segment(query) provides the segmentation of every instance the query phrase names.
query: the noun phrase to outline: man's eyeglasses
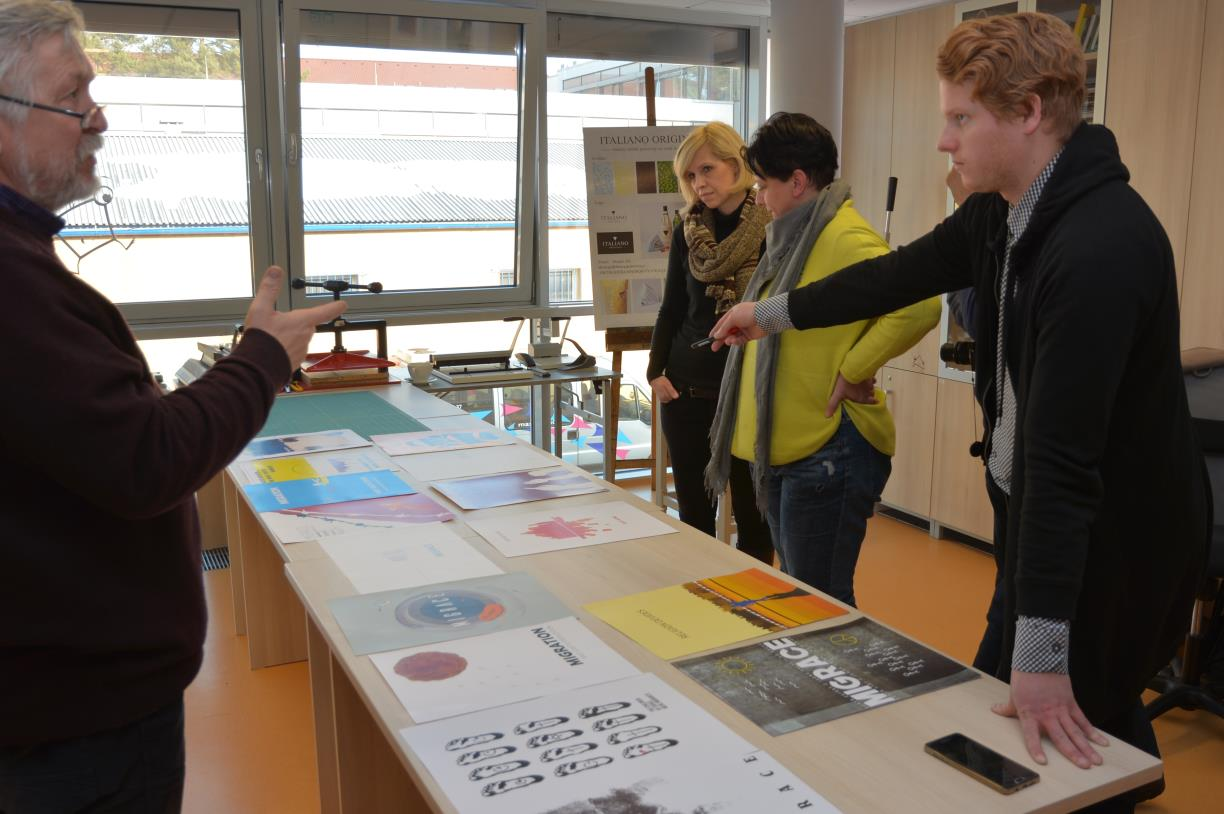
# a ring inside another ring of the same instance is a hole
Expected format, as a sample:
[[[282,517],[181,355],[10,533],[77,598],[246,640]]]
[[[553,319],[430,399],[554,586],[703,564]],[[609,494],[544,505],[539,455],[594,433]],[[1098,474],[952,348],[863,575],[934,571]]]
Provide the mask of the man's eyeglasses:
[[[103,106],[96,104],[83,112],[79,112],[68,109],[51,106],[10,96],[0,93],[0,99],[31,108],[53,112],[79,119],[83,132],[95,129],[100,125],[102,116]]]

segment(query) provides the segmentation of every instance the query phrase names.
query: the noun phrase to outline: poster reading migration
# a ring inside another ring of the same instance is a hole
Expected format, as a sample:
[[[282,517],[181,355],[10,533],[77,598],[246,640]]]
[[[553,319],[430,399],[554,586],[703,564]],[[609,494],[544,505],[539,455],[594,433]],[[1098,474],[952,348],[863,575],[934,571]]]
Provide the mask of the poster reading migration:
[[[661,302],[668,255],[673,235],[680,231],[680,209],[685,205],[672,161],[676,150],[691,128],[685,127],[584,128],[584,147],[595,328],[653,326]]]
[[[677,662],[676,666],[768,732],[779,735],[977,678],[978,673],[870,620],[861,618],[849,623]]]

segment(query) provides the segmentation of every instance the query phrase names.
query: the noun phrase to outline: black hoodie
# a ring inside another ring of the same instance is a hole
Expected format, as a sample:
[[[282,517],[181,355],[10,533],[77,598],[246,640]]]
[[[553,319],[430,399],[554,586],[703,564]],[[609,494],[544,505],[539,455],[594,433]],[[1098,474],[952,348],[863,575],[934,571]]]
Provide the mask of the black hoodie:
[[[1193,437],[1180,367],[1178,296],[1171,246],[1157,218],[1130,185],[1112,133],[1102,126],[1080,125],[1068,142],[1010,259],[1018,293],[1009,303],[1006,349],[1017,400],[1017,429],[1006,537],[994,542],[1003,577],[1006,626],[999,677],[1008,681],[1016,615],[1071,619],[1070,672],[1076,697],[1089,719],[1099,723],[1114,718],[1135,702],[1149,678],[1172,657],[1188,618],[1206,555],[1211,509],[1202,458]],[[789,295],[790,316],[797,328],[822,327],[876,316],[941,293],[975,285],[978,304],[976,389],[990,427],[996,416],[995,350],[998,319],[998,275],[1002,265],[1008,205],[998,194],[977,194],[925,236],[887,256],[853,266]]]

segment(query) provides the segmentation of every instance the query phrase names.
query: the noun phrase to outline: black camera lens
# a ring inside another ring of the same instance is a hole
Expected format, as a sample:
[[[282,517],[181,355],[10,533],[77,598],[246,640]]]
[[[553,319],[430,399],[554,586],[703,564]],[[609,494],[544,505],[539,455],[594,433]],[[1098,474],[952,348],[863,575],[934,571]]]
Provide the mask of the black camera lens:
[[[946,363],[973,367],[974,362],[975,342],[971,340],[944,343],[940,348],[940,359]]]

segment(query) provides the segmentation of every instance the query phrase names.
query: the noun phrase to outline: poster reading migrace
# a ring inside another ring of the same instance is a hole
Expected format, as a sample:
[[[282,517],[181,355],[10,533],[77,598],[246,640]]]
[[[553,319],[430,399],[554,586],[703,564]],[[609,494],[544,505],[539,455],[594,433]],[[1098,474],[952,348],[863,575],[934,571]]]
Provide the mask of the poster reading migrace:
[[[680,210],[684,205],[672,159],[690,127],[584,128],[584,147],[595,328],[653,326],[662,297],[668,256],[673,236],[680,232]]]
[[[675,663],[677,667],[771,734],[783,734],[974,679],[978,673],[866,618],[855,621],[826,629],[784,637]]]

